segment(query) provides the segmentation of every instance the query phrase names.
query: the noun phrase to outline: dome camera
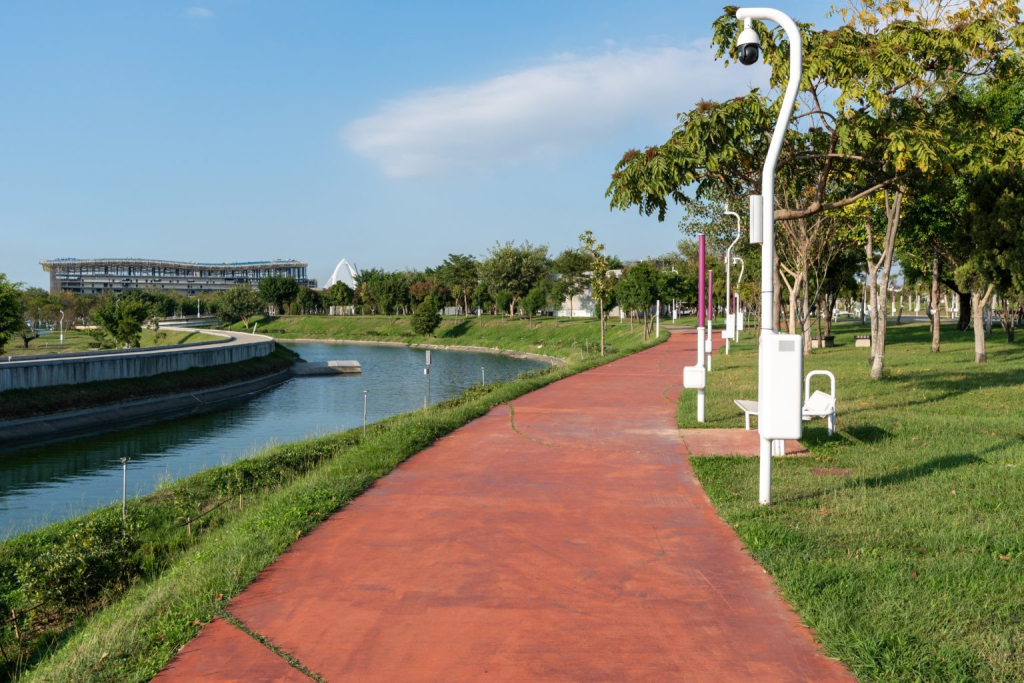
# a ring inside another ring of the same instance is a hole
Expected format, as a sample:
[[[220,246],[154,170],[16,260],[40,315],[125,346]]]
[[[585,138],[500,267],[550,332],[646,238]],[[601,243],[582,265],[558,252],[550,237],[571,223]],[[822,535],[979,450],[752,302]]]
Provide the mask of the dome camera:
[[[737,43],[739,54],[739,61],[745,65],[753,65],[758,61],[760,52],[760,47],[758,35],[753,28],[751,19],[745,19],[744,24],[744,28],[737,39]]]

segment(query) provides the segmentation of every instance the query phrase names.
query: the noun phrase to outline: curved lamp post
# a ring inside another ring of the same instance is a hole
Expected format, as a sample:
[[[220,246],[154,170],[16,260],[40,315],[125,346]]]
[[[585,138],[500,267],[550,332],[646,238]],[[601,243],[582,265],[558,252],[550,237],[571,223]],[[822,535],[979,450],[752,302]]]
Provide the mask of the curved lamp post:
[[[739,292],[738,291],[733,294],[734,300],[735,326],[733,341],[739,342],[739,332],[743,330],[743,317]],[[739,263],[741,268],[737,281],[737,291],[742,281],[745,269],[745,262],[743,258],[735,255],[732,259],[732,263]]]
[[[751,243],[762,243],[761,300],[761,341],[759,351],[758,389],[760,453],[759,502],[763,505],[771,504],[771,472],[774,441],[802,437],[802,346],[795,342],[796,335],[782,335],[774,332],[773,279],[775,254],[774,231],[774,177],[785,134],[792,116],[802,76],[802,45],[800,32],[795,22],[783,12],[768,8],[741,8],[736,11],[736,18],[745,22],[737,41],[741,62],[748,65],[757,62],[760,41],[752,25],[753,20],[773,21],[785,30],[790,48],[790,67],[789,78],[763,169],[761,196],[751,196]],[[795,412],[793,406],[795,380]]]
[[[735,313],[730,311],[732,306],[731,283],[731,274],[732,250],[741,237],[741,219],[738,214],[727,209],[724,214],[735,217],[737,224],[737,230],[736,237],[726,250],[725,260],[726,270],[726,328],[722,335],[726,341],[726,355],[729,355],[729,348],[730,338],[734,336],[736,324]]]

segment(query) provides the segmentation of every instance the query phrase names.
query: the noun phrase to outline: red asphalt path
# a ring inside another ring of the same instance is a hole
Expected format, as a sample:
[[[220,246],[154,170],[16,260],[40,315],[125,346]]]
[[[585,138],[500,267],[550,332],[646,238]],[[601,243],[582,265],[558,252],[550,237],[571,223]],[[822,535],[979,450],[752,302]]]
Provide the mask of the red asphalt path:
[[[290,548],[228,606],[231,615],[325,681],[745,681],[854,681],[844,666],[826,657],[727,524],[719,519],[693,473],[674,418],[682,366],[694,362],[695,334],[676,332],[665,344],[561,381],[517,399],[441,439],[412,458]],[[208,626],[157,676],[157,681],[301,681],[310,679],[242,630],[219,618]]]

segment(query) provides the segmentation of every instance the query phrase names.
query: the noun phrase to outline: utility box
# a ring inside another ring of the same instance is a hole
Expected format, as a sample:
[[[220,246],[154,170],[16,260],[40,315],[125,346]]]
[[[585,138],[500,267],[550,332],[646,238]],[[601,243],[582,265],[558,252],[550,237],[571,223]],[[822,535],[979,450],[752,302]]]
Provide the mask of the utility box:
[[[683,386],[687,389],[706,389],[706,371],[704,367],[700,366],[686,366],[683,370]]]
[[[736,315],[735,313],[736,327],[736,331],[744,331],[744,319],[745,313],[742,308],[738,308]]]
[[[759,384],[759,404],[758,431],[763,438],[773,440],[789,439],[793,440],[802,438],[802,397],[803,359],[802,336],[766,332],[762,334],[759,354],[760,370],[762,378]]]
[[[736,327],[736,316],[732,313],[726,313],[725,330],[723,334],[723,338],[731,338],[735,335]]]
[[[750,244],[761,244],[763,240],[762,238],[763,226],[763,197],[760,195],[750,195],[750,201],[749,232]]]

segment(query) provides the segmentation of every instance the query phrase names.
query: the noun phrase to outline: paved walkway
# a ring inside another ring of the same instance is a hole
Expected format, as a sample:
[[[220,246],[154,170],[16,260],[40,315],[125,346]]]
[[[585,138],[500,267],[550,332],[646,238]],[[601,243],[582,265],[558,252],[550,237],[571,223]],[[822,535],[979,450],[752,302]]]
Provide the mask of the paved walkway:
[[[326,681],[714,681],[854,681],[844,667],[820,654],[809,633],[777,594],[771,580],[716,514],[694,476],[674,419],[680,369],[694,358],[695,335],[676,332],[666,344],[559,382],[496,409],[416,455],[292,547],[228,606],[229,614]],[[238,627],[217,619],[184,648],[157,681],[309,681],[305,675]]]

